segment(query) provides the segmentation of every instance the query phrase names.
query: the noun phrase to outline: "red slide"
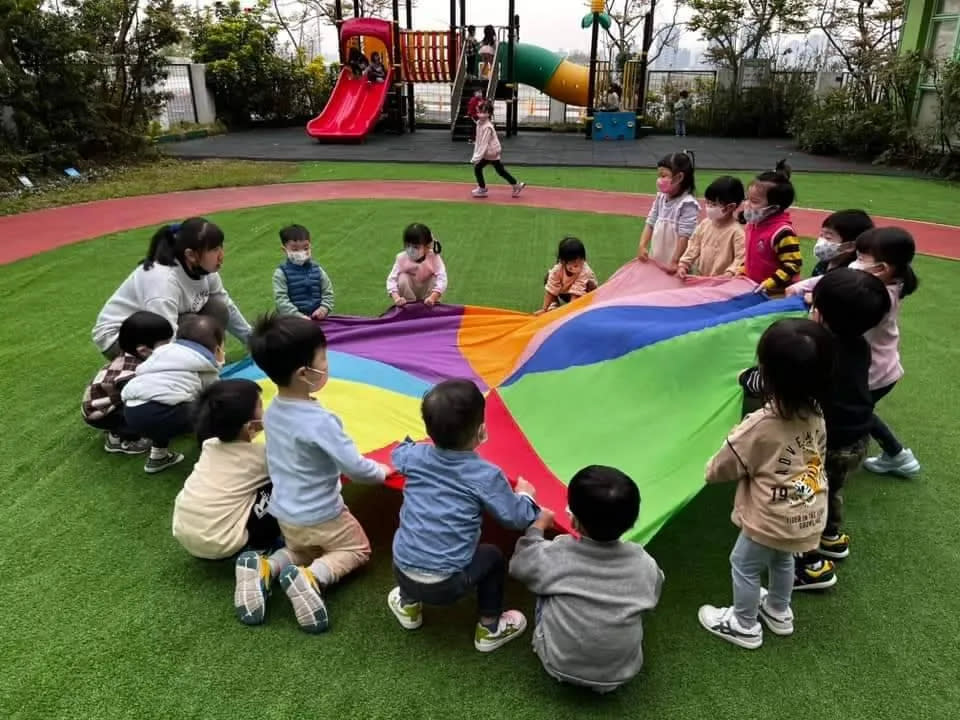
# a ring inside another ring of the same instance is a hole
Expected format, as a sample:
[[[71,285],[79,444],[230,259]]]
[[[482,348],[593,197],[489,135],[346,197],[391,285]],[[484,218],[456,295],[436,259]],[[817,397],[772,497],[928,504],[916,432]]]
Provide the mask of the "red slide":
[[[365,138],[373,129],[379,119],[389,90],[391,86],[392,69],[388,70],[386,82],[370,84],[365,78],[355,78],[350,68],[344,67],[325,108],[320,115],[308,122],[306,129],[308,136],[324,140],[356,141]]]

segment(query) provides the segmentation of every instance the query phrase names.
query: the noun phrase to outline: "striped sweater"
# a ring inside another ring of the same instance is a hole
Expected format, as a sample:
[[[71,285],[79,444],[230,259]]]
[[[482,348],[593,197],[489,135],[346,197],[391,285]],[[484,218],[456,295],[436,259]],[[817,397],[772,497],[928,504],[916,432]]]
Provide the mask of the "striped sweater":
[[[745,258],[743,273],[770,294],[782,294],[783,290],[798,278],[802,267],[802,257],[799,240],[793,227],[789,213],[781,212],[756,224],[748,224],[746,229],[745,244]]]

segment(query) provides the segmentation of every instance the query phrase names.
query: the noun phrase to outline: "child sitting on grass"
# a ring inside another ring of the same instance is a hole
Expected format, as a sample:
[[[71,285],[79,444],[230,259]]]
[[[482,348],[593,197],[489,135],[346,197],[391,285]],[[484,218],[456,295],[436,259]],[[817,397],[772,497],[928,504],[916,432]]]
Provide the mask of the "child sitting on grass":
[[[543,534],[552,524],[553,514],[545,510],[518,542],[510,566],[510,574],[538,595],[533,647],[547,672],[556,679],[600,692],[609,692],[628,682],[642,668],[643,613],[657,606],[665,576],[653,558],[640,545],[620,541],[621,535],[634,526],[639,514],[640,496],[636,485],[627,475],[611,467],[589,466],[575,473],[568,487],[569,510],[580,539],[565,534],[549,542]]]
[[[180,319],[176,342],[158,347],[137,369],[136,376],[127,383],[122,392],[126,419],[131,430],[152,440],[152,447],[144,469],[148,473],[157,473],[182,461],[183,454],[169,451],[170,439],[193,432],[193,404],[203,389],[214,383],[224,362],[224,329],[212,316],[198,315],[183,315]]]
[[[268,511],[277,519],[286,547],[267,557],[254,552],[242,553],[236,561],[235,609],[241,622],[251,625],[263,623],[268,586],[276,576],[292,604],[298,624],[305,632],[318,633],[328,630],[329,620],[322,593],[331,585],[369,561],[371,548],[364,530],[345,505],[341,493],[341,474],[357,482],[380,484],[390,472],[389,468],[361,455],[352,439],[344,432],[341,420],[311,397],[325,387],[329,373],[324,332],[317,325],[300,317],[267,315],[257,322],[249,344],[253,360],[278,387],[278,394],[264,414],[267,465],[273,485]]]
[[[741,180],[731,176],[723,176],[715,180],[705,191],[706,209],[706,219],[700,222],[689,239],[687,247],[679,261],[677,275],[682,280],[692,273],[703,277],[735,276],[744,260],[744,230],[735,216],[746,196]]]
[[[501,470],[478,456],[475,449],[487,439],[484,420],[485,400],[479,388],[469,380],[449,380],[438,384],[424,396],[421,410],[427,432],[434,444],[404,442],[392,452],[393,465],[406,477],[399,526],[393,540],[393,561],[397,586],[388,594],[388,606],[404,629],[412,630],[421,627],[423,605],[451,605],[474,588],[477,594],[479,619],[475,629],[474,646],[480,652],[491,652],[523,633],[527,619],[518,610],[503,611],[505,561],[502,552],[494,545],[479,543],[484,510],[490,512],[503,526],[520,530],[527,528],[539,515],[532,486],[520,477],[514,490]]]
[[[264,444],[251,442],[262,429],[263,408],[260,385],[247,379],[229,379],[215,383],[202,392],[196,403],[195,423],[197,436],[202,448],[199,458],[175,501],[172,525],[173,535],[191,555],[204,559],[220,559],[232,556],[245,547],[257,550],[269,550],[275,546],[280,534],[277,522],[266,510],[271,491]]]
[[[816,549],[826,522],[827,482],[823,469],[828,434],[821,409],[829,394],[834,355],[830,332],[809,319],[790,318],[777,321],[764,332],[758,346],[760,385],[765,403],[761,409],[749,415],[732,431],[706,468],[706,482],[738,482],[732,519],[741,531],[730,557],[733,582],[733,605],[725,607],[701,606],[697,617],[707,631],[729,642],[748,649],[758,649],[763,643],[763,631],[758,616],[775,635],[790,635],[793,631],[792,592],[794,584],[794,553]],[[760,586],[763,571],[768,573],[769,593]]]
[[[151,441],[132,431],[124,417],[124,406],[121,394],[124,387],[135,375],[137,367],[159,346],[169,342],[173,336],[173,329],[166,319],[152,312],[137,311],[125,319],[120,327],[117,341],[120,354],[101,369],[87,387],[82,398],[81,410],[84,420],[89,426],[105,431],[104,448],[106,452],[133,455],[147,453],[151,447]]]
[[[409,303],[420,301],[429,306],[435,305],[440,299],[447,288],[447,275],[445,265],[440,255],[441,251],[440,243],[435,240],[430,230],[426,225],[415,223],[405,228],[403,238],[404,250],[397,255],[386,282],[387,291],[395,306],[401,307]]]
[[[294,224],[280,231],[280,238],[287,260],[276,268],[273,275],[273,290],[277,312],[282,315],[295,315],[319,321],[324,319],[332,312],[334,304],[334,289],[328,276],[322,267],[311,259],[311,239],[309,231],[303,226]]]
[[[582,242],[574,237],[567,237],[559,243],[557,254],[557,262],[549,272],[545,280],[545,291],[543,307],[534,314],[541,314],[579,298],[598,287],[596,276],[586,261],[586,251]]]

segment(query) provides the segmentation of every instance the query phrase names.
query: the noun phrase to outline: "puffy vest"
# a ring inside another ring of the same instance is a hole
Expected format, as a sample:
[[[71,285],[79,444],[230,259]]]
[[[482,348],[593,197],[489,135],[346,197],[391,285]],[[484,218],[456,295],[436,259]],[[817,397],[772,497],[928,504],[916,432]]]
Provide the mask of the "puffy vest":
[[[789,212],[781,212],[757,224],[748,224],[745,230],[745,272],[748,277],[755,282],[760,283],[773,275],[779,267],[778,257],[773,241],[786,230],[792,235],[796,234],[792,227],[791,218]]]
[[[288,294],[291,301],[301,313],[309,316],[321,306],[322,292],[322,276],[319,266],[311,261],[303,265],[298,265],[288,260],[280,266],[286,278]]]

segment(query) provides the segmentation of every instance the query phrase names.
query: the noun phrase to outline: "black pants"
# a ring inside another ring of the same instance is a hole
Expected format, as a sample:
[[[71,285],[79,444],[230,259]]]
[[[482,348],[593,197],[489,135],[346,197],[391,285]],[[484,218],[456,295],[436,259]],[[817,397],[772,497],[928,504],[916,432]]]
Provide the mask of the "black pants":
[[[878,443],[885,454],[892,457],[897,455],[904,450],[902,445],[890,429],[874,411],[872,420],[871,435]],[[897,383],[895,382],[887,386],[871,391],[874,404],[878,403],[881,399],[890,393]]]
[[[141,405],[125,408],[125,416],[130,429],[138,434],[151,440],[154,448],[163,449],[168,447],[171,439],[181,435],[192,433],[194,429],[192,414],[194,409],[192,403],[183,403],[179,405],[165,405],[161,403],[151,401]]]
[[[281,533],[278,523],[274,517],[267,512],[267,508],[272,492],[272,483],[268,483],[257,491],[256,499],[251,509],[246,526],[248,536],[247,549],[265,552],[270,551],[277,547]]]
[[[511,185],[517,185],[517,181],[506,169],[500,160],[492,160],[481,159],[474,167],[477,183],[480,188],[485,188],[486,186],[483,169],[488,165],[492,165],[496,172]]]
[[[402,601],[406,604],[420,602],[430,605],[442,606],[453,604],[467,593],[470,588],[475,587],[477,592],[478,612],[481,617],[499,617],[502,611],[506,565],[503,555],[498,547],[488,544],[479,544],[469,567],[438,583],[422,583],[412,580],[396,567],[394,569]]]
[[[85,419],[86,424],[94,428],[108,432],[118,437],[123,441],[131,442],[140,440],[141,436],[132,430],[126,421],[122,409],[118,409],[99,419],[95,420]]]

